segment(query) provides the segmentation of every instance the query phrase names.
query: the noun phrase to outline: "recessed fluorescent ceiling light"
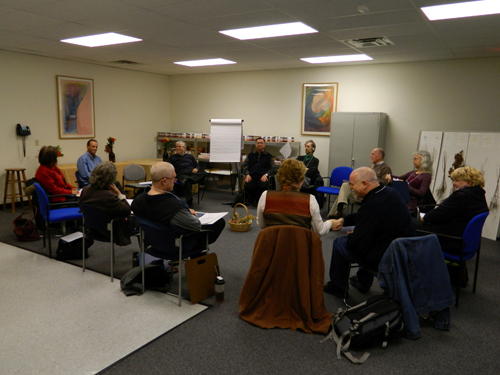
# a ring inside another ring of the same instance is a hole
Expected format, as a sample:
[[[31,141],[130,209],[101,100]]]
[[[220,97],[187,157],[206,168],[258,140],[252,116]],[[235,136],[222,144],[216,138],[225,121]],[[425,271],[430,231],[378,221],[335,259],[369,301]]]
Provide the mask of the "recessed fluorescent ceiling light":
[[[128,36],[115,33],[107,33],[103,34],[100,34],[81,37],[66,39],[60,41],[62,42],[84,46],[89,47],[97,47],[102,46],[119,44],[142,41],[142,39],[140,39]]]
[[[240,40],[245,40],[265,38],[295,35],[314,33],[318,32],[318,31],[300,22],[293,22],[295,23],[290,23],[253,27],[220,31],[218,32]]]
[[[310,63],[314,64],[327,63],[348,62],[357,61],[362,61],[373,60],[372,58],[364,54],[356,54],[354,55],[347,55],[331,56],[317,57],[301,58],[300,60]]]
[[[214,59],[196,60],[188,61],[184,61],[174,62],[174,64],[182,65],[192,67],[206,66],[219,65],[236,64],[236,62],[220,58],[216,58]]]
[[[484,0],[482,1],[475,1],[434,6],[424,7],[421,8],[430,21],[439,20],[461,18],[496,14],[500,14],[500,1],[496,0]]]

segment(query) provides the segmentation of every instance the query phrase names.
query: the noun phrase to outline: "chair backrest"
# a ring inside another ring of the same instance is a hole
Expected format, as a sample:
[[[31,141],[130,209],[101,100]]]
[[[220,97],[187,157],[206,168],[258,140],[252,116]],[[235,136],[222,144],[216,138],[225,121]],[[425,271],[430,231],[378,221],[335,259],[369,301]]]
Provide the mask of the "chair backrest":
[[[84,225],[86,229],[91,229],[100,233],[105,236],[111,237],[110,228],[107,224],[110,224],[112,220],[106,213],[88,204],[80,204],[80,210],[84,219]]]
[[[392,187],[401,195],[405,203],[409,204],[408,203],[410,200],[410,196],[408,184],[406,181],[393,181],[392,183]]]
[[[321,241],[320,237],[309,229],[297,226],[285,225],[278,225],[264,228],[259,233],[255,242],[251,265],[240,293],[239,304],[239,313],[241,318],[260,327],[300,328],[306,332],[326,332],[331,324],[331,317],[325,306],[322,282],[318,283],[318,279],[323,281],[325,271]],[[307,309],[282,308],[285,306],[299,306],[302,300],[307,300],[309,304]]]
[[[347,182],[349,179],[350,174],[352,173],[353,169],[349,167],[342,166],[336,168],[332,171],[330,181],[330,185],[333,186],[340,187],[345,179]]]
[[[483,226],[489,212],[485,212],[474,217],[470,221],[466,227],[462,236],[465,244],[464,255],[474,253],[479,249],[481,238]]]
[[[81,190],[84,186],[85,187],[84,181],[81,178],[78,171],[75,171],[75,175],[79,190],[80,188]]]
[[[126,166],[125,165],[123,172],[123,181],[121,182],[128,181],[134,181],[145,180],[146,178],[146,174],[145,169],[141,165],[135,164],[131,164]]]
[[[38,183],[34,183],[38,199],[39,206],[40,212],[44,218],[45,221],[48,221],[49,203],[49,201],[47,195],[44,190]]]
[[[140,216],[134,215],[137,223],[144,233],[144,240],[146,245],[150,246],[154,253],[162,253],[166,255],[165,258],[172,260],[178,258],[178,246],[176,246],[176,239],[180,237],[175,231],[161,224]]]

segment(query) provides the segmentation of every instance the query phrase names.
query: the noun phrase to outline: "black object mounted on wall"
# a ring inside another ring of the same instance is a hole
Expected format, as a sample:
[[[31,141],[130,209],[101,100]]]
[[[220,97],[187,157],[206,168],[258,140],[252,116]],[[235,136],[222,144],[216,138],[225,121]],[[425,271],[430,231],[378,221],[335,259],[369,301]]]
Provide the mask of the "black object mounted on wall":
[[[17,124],[16,129],[16,134],[23,137],[23,143],[24,157],[26,157],[26,146],[25,137],[32,134],[31,133],[30,128],[27,126],[23,126],[19,124]]]

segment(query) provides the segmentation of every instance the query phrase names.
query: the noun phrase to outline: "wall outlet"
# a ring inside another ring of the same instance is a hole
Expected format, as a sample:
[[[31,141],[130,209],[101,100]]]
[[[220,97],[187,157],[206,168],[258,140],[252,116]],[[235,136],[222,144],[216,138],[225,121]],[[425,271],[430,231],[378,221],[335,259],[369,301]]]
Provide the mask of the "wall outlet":
[[[39,146],[39,140],[35,140],[35,146]]]

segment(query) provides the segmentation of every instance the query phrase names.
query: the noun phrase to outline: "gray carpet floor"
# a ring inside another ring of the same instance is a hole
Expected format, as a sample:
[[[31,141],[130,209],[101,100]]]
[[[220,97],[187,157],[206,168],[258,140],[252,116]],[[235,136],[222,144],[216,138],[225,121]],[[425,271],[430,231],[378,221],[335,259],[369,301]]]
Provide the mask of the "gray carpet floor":
[[[370,348],[371,356],[362,366],[353,365],[347,359],[338,360],[335,355],[335,348],[331,340],[320,345],[321,335],[278,329],[263,329],[250,325],[238,317],[238,298],[251,261],[254,242],[260,229],[254,224],[249,232],[234,232],[227,226],[218,241],[210,247],[217,254],[221,272],[226,281],[224,303],[216,303],[213,297],[202,302],[211,308],[99,373],[104,375],[133,374],[137,373],[158,374],[182,373],[193,374],[286,374],[356,372],[368,374],[459,374],[496,373],[499,362],[495,354],[499,342],[500,324],[498,313],[500,306],[500,242],[483,240],[477,292],[473,295],[471,284],[462,290],[459,308],[452,308],[452,326],[450,332],[436,331],[428,321],[421,321],[421,336],[420,340],[393,339],[385,350],[377,347]],[[4,212],[0,214],[0,241],[13,244],[38,252],[42,252],[42,243],[18,243],[12,231],[12,220],[17,215]],[[87,266],[99,272],[109,273],[109,255],[108,245],[95,243],[91,248]],[[233,198],[230,194],[208,191],[197,210],[212,212],[224,211],[233,212],[233,208],[220,204]],[[135,242],[128,247],[118,248],[115,274],[118,278],[131,268],[132,253],[139,248]],[[338,234],[333,232],[322,237],[325,264],[328,271],[330,262],[332,243]],[[368,296],[381,293],[377,285],[364,296],[351,287],[352,303],[364,301]],[[332,313],[344,305],[339,298],[325,294],[325,300],[328,310]],[[255,214],[255,208],[249,207],[249,213]],[[327,213],[326,206],[322,211],[324,217]],[[57,241],[54,237],[54,247]]]

